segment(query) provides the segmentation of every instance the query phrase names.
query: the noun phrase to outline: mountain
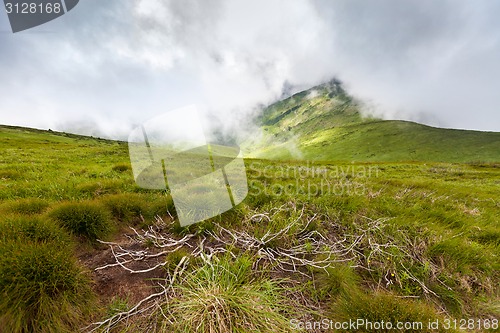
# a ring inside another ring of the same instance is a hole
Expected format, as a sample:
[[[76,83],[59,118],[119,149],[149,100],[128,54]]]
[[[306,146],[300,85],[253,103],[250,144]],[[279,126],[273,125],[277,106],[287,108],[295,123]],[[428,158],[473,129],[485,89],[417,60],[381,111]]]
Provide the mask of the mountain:
[[[379,119],[362,115],[359,104],[343,90],[341,82],[334,80],[327,83],[293,95],[266,108],[258,119],[262,132],[261,136],[245,143],[244,147],[250,152],[249,157],[273,159],[297,159],[364,162],[420,161],[449,162],[500,162],[500,133],[437,128],[408,121]]]

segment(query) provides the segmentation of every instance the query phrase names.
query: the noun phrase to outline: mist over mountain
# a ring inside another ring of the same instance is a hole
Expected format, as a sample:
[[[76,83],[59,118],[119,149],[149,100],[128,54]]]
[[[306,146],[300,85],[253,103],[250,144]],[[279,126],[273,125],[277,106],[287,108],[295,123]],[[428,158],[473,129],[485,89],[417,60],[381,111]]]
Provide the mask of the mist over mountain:
[[[424,161],[447,162],[500,161],[500,133],[447,129],[432,127],[413,122],[397,120],[384,120],[367,111],[363,101],[359,101],[348,94],[339,80],[334,79],[326,83],[295,94],[266,108],[257,120],[262,130],[262,135],[246,142],[244,146],[249,156],[274,159],[300,159],[346,161]]]

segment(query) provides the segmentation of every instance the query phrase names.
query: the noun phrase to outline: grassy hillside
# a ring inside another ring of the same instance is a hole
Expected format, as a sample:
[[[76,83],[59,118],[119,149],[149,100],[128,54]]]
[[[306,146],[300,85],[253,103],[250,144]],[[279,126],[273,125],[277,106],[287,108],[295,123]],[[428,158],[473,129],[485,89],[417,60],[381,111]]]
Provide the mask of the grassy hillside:
[[[424,161],[447,162],[470,162],[474,161],[493,162],[500,161],[500,133],[458,130],[436,128],[406,121],[386,121],[370,118],[363,118],[359,111],[359,106],[342,89],[339,83],[334,81],[297,94],[285,100],[268,107],[259,121],[263,127],[263,137],[248,143],[248,151],[252,157],[276,159],[297,159],[343,161]]]
[[[13,332],[61,332],[92,331],[167,332],[215,331],[222,332],[302,332],[311,321],[330,320],[337,322],[352,320],[422,323],[423,327],[398,331],[454,332],[443,327],[447,320],[474,319],[471,331],[497,331],[500,314],[500,238],[499,165],[491,163],[450,164],[444,163],[382,163],[284,162],[247,159],[250,194],[237,208],[205,222],[181,229],[176,221],[176,214],[168,191],[143,190],[133,183],[126,144],[67,134],[0,126],[0,331]],[[429,330],[427,322],[440,320],[440,330]],[[356,331],[374,332],[364,326]],[[307,332],[335,331],[311,329]]]

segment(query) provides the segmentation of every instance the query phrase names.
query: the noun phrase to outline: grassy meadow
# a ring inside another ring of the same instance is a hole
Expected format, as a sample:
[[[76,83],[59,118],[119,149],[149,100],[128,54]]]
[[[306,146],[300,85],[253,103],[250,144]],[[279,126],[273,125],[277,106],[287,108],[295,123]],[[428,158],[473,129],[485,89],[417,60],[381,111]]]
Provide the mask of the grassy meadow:
[[[181,229],[175,221],[175,209],[168,191],[142,189],[134,183],[126,143],[55,132],[0,126],[0,332],[282,332],[311,332],[348,331],[325,324],[360,319],[368,321],[423,323],[423,328],[381,329],[357,328],[356,332],[433,332],[484,331],[498,332],[500,312],[500,162],[449,163],[437,162],[329,162],[246,160],[249,194],[236,208],[210,220]],[[427,323],[439,321],[438,329],[430,329]],[[306,326],[321,322],[326,325]]]

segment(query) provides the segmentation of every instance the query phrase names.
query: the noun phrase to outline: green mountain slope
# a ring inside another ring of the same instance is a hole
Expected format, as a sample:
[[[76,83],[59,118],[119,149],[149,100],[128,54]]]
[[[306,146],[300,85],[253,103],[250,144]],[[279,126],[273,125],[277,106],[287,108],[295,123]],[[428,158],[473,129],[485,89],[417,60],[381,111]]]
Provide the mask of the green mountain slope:
[[[500,133],[436,128],[412,122],[393,120],[388,121],[372,118],[363,117],[360,112],[360,107],[342,88],[339,82],[333,81],[294,95],[265,109],[259,120],[263,130],[263,136],[246,144],[251,157],[275,159],[297,159],[347,161],[426,161],[449,162],[469,162],[473,161],[492,162],[500,161]]]

